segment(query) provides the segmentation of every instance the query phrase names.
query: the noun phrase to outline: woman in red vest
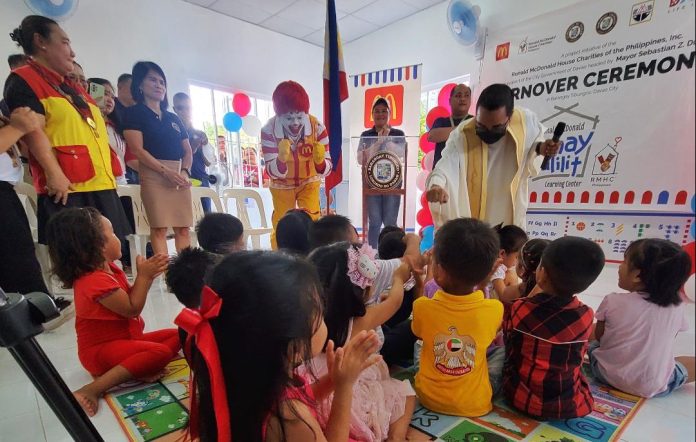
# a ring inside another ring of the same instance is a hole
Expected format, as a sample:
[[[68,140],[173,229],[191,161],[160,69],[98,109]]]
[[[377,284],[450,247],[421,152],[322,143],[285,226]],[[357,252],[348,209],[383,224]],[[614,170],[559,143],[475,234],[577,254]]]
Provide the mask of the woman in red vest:
[[[33,182],[38,194],[38,208],[37,212],[39,242],[45,244],[45,225],[51,216],[66,207],[94,207],[110,220],[119,239],[123,241],[131,230],[117,194],[115,177],[121,174],[119,162],[109,147],[109,139],[104,120],[98,107],[82,86],[65,77],[74,69],[74,53],[67,35],[54,20],[41,16],[27,16],[10,35],[29,58],[27,65],[14,69],[5,82],[4,96],[10,109],[26,106],[40,115],[43,130],[37,130],[24,136],[23,140],[28,145]]]

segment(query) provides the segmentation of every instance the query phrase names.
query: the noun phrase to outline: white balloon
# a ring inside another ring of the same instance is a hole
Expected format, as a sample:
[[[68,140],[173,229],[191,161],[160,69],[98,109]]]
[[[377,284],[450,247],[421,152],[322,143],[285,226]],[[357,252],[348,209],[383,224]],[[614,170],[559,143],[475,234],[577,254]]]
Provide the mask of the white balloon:
[[[425,191],[426,181],[428,177],[429,173],[429,172],[425,170],[420,170],[416,178],[416,185],[418,189],[422,192],[424,192]]]
[[[435,153],[434,149],[433,151],[429,152],[425,155],[425,159],[424,164],[425,168],[428,172],[432,171],[433,167]]]
[[[242,129],[246,134],[250,136],[259,137],[262,126],[261,121],[254,115],[248,115],[242,118]]]

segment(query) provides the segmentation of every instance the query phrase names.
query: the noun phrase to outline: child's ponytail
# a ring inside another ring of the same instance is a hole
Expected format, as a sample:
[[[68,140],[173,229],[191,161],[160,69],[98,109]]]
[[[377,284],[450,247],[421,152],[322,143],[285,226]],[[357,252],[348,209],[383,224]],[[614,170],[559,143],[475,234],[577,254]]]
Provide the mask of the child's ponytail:
[[[526,296],[533,290],[536,285],[536,270],[540,263],[544,250],[551,241],[544,239],[536,238],[530,240],[525,243],[520,252],[520,261],[524,269],[524,272],[522,278],[522,297]]]
[[[662,307],[673,305],[679,305],[682,301],[679,291],[688,279],[691,267],[691,260],[688,254],[676,244],[670,241],[661,239],[642,239],[631,244],[627,250],[625,256],[631,268],[639,270],[639,277],[644,287],[644,291],[648,293],[647,300]]]

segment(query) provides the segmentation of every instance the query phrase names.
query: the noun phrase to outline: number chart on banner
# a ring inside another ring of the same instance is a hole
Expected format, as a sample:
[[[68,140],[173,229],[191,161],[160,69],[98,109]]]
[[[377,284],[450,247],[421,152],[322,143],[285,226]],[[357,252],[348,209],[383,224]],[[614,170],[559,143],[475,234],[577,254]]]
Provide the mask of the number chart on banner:
[[[608,261],[623,261],[623,254],[630,243],[641,238],[658,238],[670,240],[682,246],[691,241],[691,231],[694,220],[692,216],[673,215],[669,216],[643,215],[630,215],[626,214],[608,216],[600,213],[550,213],[542,211],[536,212],[529,211],[527,215],[527,233],[530,238],[542,238],[552,240],[565,236],[579,236],[592,240],[601,246]]]

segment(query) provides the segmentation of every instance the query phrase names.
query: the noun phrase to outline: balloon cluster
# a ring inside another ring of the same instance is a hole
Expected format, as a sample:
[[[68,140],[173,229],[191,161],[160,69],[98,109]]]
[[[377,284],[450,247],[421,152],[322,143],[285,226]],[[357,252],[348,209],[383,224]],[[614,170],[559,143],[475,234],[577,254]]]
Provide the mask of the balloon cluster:
[[[432,248],[434,241],[434,225],[432,215],[426,198],[425,189],[427,178],[433,167],[435,151],[435,144],[427,140],[428,133],[422,134],[419,140],[419,146],[424,155],[421,161],[422,170],[418,174],[416,178],[416,185],[419,191],[423,192],[420,199],[420,208],[416,215],[417,223],[421,226],[420,235],[422,239],[420,248],[422,253]],[[436,119],[443,117],[449,117],[451,112],[449,101],[451,90],[457,85],[453,83],[449,83],[442,87],[438,94],[438,105],[430,110],[426,116],[426,125],[428,131],[432,128]]]
[[[259,137],[262,125],[261,121],[254,115],[249,115],[252,105],[249,96],[243,93],[237,93],[233,95],[232,104],[233,112],[226,113],[223,117],[223,125],[226,130],[230,132],[238,132],[241,128],[248,136]]]

